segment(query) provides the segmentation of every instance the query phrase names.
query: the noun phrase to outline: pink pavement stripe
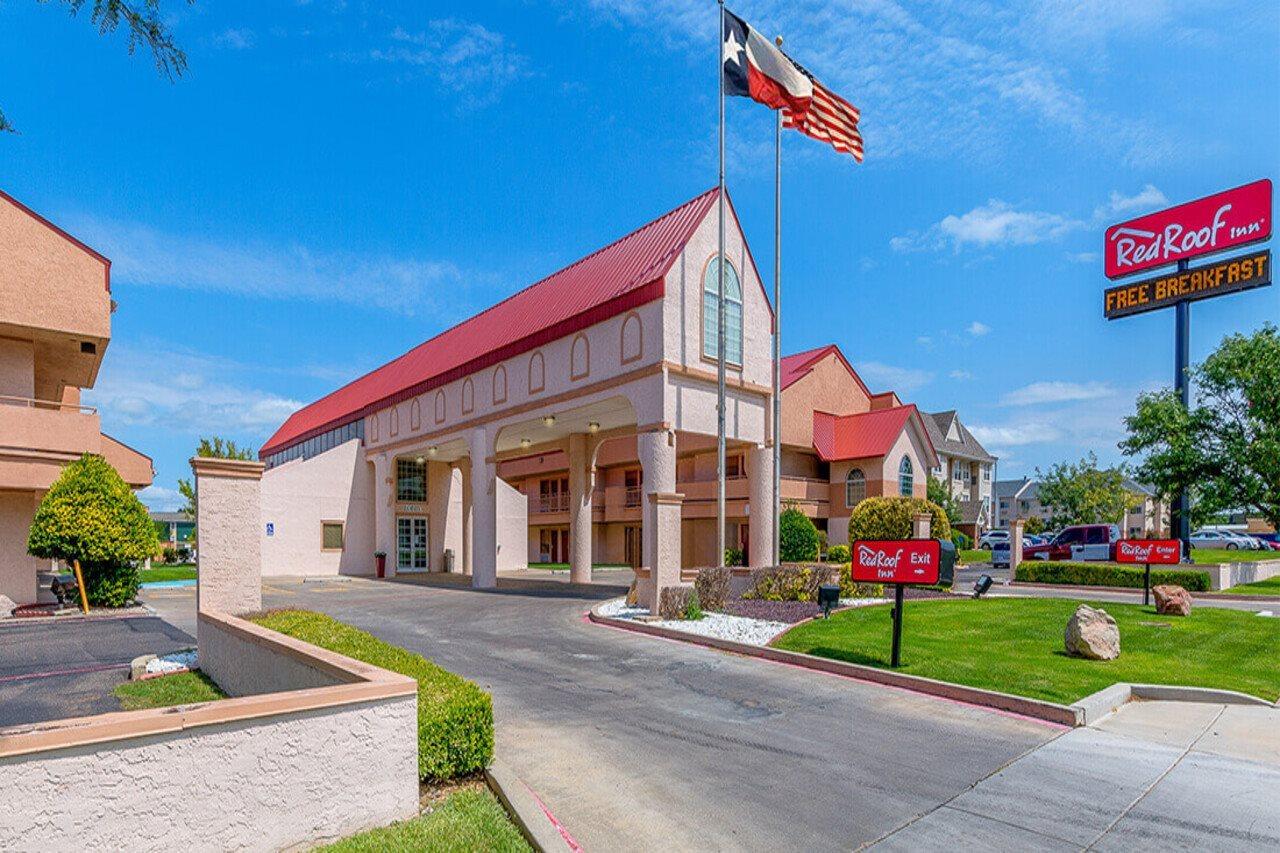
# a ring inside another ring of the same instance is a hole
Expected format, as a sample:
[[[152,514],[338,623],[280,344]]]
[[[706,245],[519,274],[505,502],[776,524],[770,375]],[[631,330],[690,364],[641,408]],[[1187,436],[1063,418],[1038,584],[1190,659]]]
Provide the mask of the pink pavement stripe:
[[[560,822],[543,802],[536,792],[524,781],[520,780],[522,784],[534,799],[537,804],[554,826],[570,849],[576,853],[582,853],[583,848],[569,832],[567,828]]]
[[[111,664],[101,664],[88,666],[21,674],[6,676],[0,676],[0,683],[7,683],[25,680],[53,677],[117,669],[124,669],[130,667],[127,662]]]
[[[752,657],[756,660],[800,670],[805,672],[827,676],[843,680],[849,680],[877,687],[896,691],[933,700],[976,709],[1009,718],[1032,722],[1061,731],[1071,730],[1070,726],[1031,716],[975,703],[930,694],[895,685],[889,685],[855,676],[815,669],[787,662],[761,657]],[[610,624],[593,622],[589,612],[582,615],[582,622],[626,633],[686,646],[693,645],[713,651],[721,650],[695,642],[679,640],[630,630]]]

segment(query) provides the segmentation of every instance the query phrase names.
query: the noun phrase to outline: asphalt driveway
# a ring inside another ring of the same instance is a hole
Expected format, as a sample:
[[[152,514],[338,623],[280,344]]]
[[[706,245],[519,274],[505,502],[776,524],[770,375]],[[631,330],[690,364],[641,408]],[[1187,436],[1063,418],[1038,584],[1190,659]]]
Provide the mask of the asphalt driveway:
[[[124,618],[69,618],[11,621],[0,626],[0,728],[16,725],[120,710],[119,702],[111,694],[111,689],[128,678],[131,659],[147,653],[163,654],[195,646],[195,638],[158,617],[136,616]]]

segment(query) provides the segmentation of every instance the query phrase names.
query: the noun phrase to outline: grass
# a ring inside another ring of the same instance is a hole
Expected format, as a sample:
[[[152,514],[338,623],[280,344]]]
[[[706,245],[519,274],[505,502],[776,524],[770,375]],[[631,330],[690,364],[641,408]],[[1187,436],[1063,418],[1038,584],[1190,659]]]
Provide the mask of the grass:
[[[1223,590],[1223,592],[1234,593],[1280,595],[1280,576],[1274,576],[1267,579],[1250,583],[1242,584]]]
[[[142,680],[125,682],[114,688],[113,693],[120,701],[123,709],[127,711],[166,707],[218,700],[227,697],[219,687],[201,671],[190,671]]]
[[[140,570],[139,575],[142,583],[182,580],[191,580],[197,577],[195,563],[162,565],[153,564],[151,569]]]
[[[496,853],[532,850],[497,800],[487,789],[468,789],[452,794],[429,813],[391,826],[368,831],[318,849],[327,853],[379,853],[404,850],[425,851],[429,853],[468,853],[481,850]]]
[[[1193,562],[1200,564],[1209,563],[1248,562],[1255,562],[1280,559],[1280,551],[1269,550],[1265,551],[1215,549],[1192,549],[1191,554]]]
[[[492,759],[494,734],[492,701],[490,695],[471,682],[442,668],[417,654],[385,642],[368,633],[319,613],[301,610],[277,610],[251,617],[260,625],[325,649],[414,678],[418,684],[418,760],[420,776],[425,779],[450,779],[482,770]]]
[[[961,564],[978,563],[991,562],[992,552],[989,550],[981,549],[963,549],[958,551],[958,559]]]
[[[1069,600],[999,598],[915,601],[906,604],[900,672],[1066,704],[1120,681],[1188,685],[1241,691],[1274,702],[1280,694],[1280,622],[1242,611],[1197,606],[1189,617],[1158,616],[1153,606],[1107,603],[1102,607],[1117,620],[1121,638],[1121,656],[1113,661],[1090,661],[1065,654],[1062,631],[1078,603]],[[888,668],[891,628],[888,605],[854,608],[792,629],[772,642],[779,648],[883,668]]]

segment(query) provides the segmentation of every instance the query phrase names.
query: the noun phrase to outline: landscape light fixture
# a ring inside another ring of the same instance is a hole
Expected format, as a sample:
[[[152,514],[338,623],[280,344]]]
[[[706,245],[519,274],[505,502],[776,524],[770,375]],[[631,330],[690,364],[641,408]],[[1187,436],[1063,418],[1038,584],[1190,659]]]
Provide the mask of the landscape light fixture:
[[[599,422],[593,421],[588,423],[588,428],[589,432],[593,434],[598,432],[600,428]]]
[[[556,419],[554,415],[548,415],[543,418],[544,427],[551,427],[555,425]]]
[[[520,446],[523,448],[528,448],[531,444],[531,440],[528,438],[522,438],[520,441]]]
[[[433,445],[428,448],[428,455],[433,457],[437,455],[439,447],[435,445]]]
[[[840,593],[840,586],[837,584],[823,584],[819,586],[818,597],[818,603],[822,607],[824,618],[828,618],[832,607],[838,606]]]
[[[989,590],[993,584],[993,580],[991,576],[987,574],[982,574],[974,583],[972,598],[977,599]]]
[[[425,458],[420,455],[415,458],[415,462],[418,464],[422,464],[425,462]]]

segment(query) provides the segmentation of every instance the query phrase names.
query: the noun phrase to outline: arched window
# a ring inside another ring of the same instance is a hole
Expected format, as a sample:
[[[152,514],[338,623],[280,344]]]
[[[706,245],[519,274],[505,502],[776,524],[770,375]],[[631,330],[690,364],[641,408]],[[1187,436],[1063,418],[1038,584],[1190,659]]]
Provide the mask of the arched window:
[[[852,508],[866,498],[866,483],[864,471],[855,468],[850,470],[846,478],[845,489],[845,504],[847,508]]]
[[[741,285],[736,271],[732,264],[726,261],[725,278],[725,303],[726,361],[736,365],[742,365],[743,335],[743,302]],[[702,331],[703,335],[702,356],[713,359],[718,358],[718,314],[719,270],[718,257],[713,257],[708,265],[704,277]]]
[[[899,479],[900,495],[910,497],[913,491],[913,466],[909,457],[904,455],[899,466]]]

